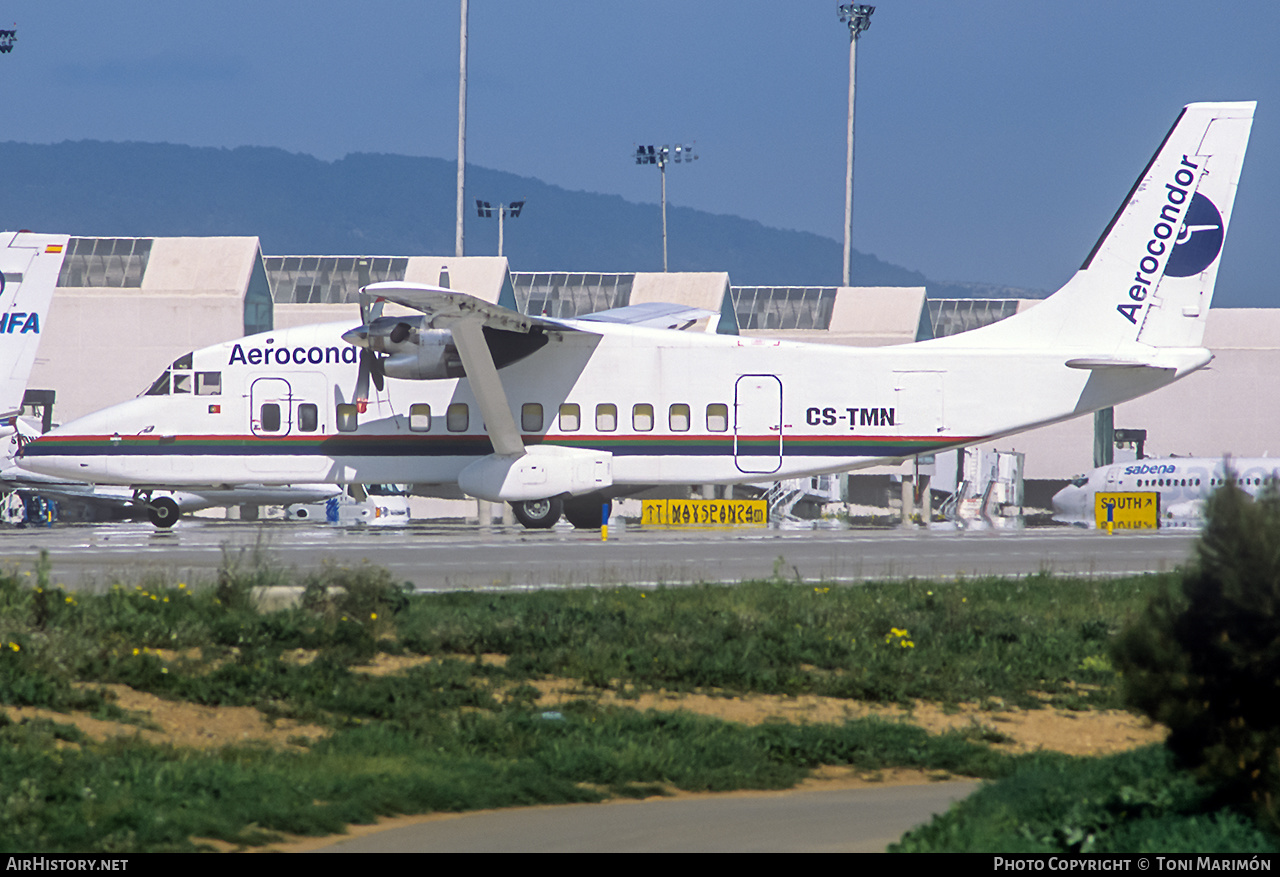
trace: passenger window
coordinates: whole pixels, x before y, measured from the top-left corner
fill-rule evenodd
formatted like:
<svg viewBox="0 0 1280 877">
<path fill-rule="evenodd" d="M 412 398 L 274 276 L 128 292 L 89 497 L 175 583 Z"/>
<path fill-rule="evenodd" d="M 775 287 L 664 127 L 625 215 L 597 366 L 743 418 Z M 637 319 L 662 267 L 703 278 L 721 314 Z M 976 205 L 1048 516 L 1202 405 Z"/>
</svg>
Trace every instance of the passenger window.
<svg viewBox="0 0 1280 877">
<path fill-rule="evenodd" d="M 542 430 L 543 426 L 543 408 L 541 404 L 537 403 L 524 403 L 521 409 L 521 427 L 524 432 L 538 432 Z"/>
<path fill-rule="evenodd" d="M 175 394 L 191 394 L 193 386 L 193 375 L 189 372 L 175 372 L 173 374 L 173 385 L 172 392 Z"/>
<path fill-rule="evenodd" d="M 454 403 L 449 405 L 446 414 L 446 426 L 449 431 L 460 432 L 467 430 L 469 423 L 469 410 L 466 403 Z"/>
<path fill-rule="evenodd" d="M 616 405 L 609 403 L 597 404 L 596 411 L 596 427 L 597 431 L 606 432 L 611 432 L 616 430 L 617 426 L 617 410 Z"/>
<path fill-rule="evenodd" d="M 707 406 L 706 413 L 706 423 L 708 431 L 719 432 L 725 432 L 728 428 L 728 409 L 726 404 L 722 403 L 714 403 Z"/>
<path fill-rule="evenodd" d="M 669 414 L 669 425 L 672 432 L 682 432 L 690 430 L 690 410 L 689 405 L 681 403 L 670 405 Z"/>
<path fill-rule="evenodd" d="M 221 389 L 221 373 L 216 372 L 197 372 L 195 386 L 197 395 L 220 395 Z"/>
<path fill-rule="evenodd" d="M 358 408 L 356 404 L 350 403 L 339 403 L 336 407 L 336 426 L 339 431 L 348 432 L 355 432 L 358 426 Z"/>
<path fill-rule="evenodd" d="M 280 430 L 281 426 L 281 415 L 280 406 L 275 403 L 265 403 L 261 406 L 260 413 L 260 427 L 263 432 L 276 432 Z"/>
<path fill-rule="evenodd" d="M 411 431 L 426 432 L 431 429 L 431 409 L 429 404 L 423 403 L 411 404 L 409 412 L 409 427 Z"/>
<path fill-rule="evenodd" d="M 577 431 L 580 427 L 580 405 L 572 403 L 561 404 L 559 411 L 559 427 L 561 431 Z"/>
<path fill-rule="evenodd" d="M 633 429 L 637 431 L 646 432 L 652 430 L 654 417 L 653 412 L 653 405 L 646 403 L 640 403 L 633 406 Z"/>
<path fill-rule="evenodd" d="M 316 404 L 312 403 L 301 403 L 298 409 L 298 427 L 301 432 L 313 432 L 317 430 L 318 426 L 318 408 Z"/>
</svg>

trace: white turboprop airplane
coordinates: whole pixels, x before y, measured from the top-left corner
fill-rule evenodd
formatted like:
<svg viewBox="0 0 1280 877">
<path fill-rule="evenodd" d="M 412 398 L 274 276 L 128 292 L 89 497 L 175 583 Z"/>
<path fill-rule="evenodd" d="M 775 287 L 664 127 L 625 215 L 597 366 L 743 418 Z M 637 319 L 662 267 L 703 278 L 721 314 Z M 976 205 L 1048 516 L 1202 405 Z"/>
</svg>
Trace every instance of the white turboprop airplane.
<svg viewBox="0 0 1280 877">
<path fill-rule="evenodd" d="M 40 435 L 18 418 L 61 267 L 68 250 L 69 236 L 0 231 L 0 489 L 48 497 L 67 503 L 90 507 L 110 517 L 130 516 L 144 512 L 159 526 L 172 526 L 180 512 L 240 503 L 282 504 L 323 501 L 341 491 L 333 484 L 256 487 L 243 485 L 234 490 L 196 490 L 136 495 L 127 488 L 103 488 L 27 472 L 10 464 L 22 445 Z"/>
<path fill-rule="evenodd" d="M 755 482 L 842 471 L 984 441 L 1095 411 L 1146 394 L 1204 366 L 1213 358 L 1201 340 L 1256 105 L 1252 102 L 1187 105 L 1076 275 L 1046 302 L 1002 322 L 950 337 L 891 347 L 851 348 L 652 328 L 683 324 L 681 315 L 641 305 L 572 320 L 523 315 L 445 288 L 381 282 L 362 291 L 362 326 L 336 323 L 274 331 L 207 348 L 179 359 L 143 397 L 77 420 L 24 447 L 22 466 L 61 477 L 146 488 L 260 482 L 414 483 L 416 491 L 510 502 L 525 526 L 551 526 L 564 513 L 575 526 L 596 526 L 608 499 L 651 485 Z M 381 299 L 422 312 L 413 316 L 379 316 Z"/>
<path fill-rule="evenodd" d="M 1055 521 L 1095 527 L 1095 495 L 1099 492 L 1139 492 L 1159 494 L 1159 515 L 1161 526 L 1197 526 L 1202 523 L 1205 503 L 1211 493 L 1226 482 L 1228 470 L 1234 475 L 1237 485 L 1250 496 L 1256 496 L 1266 485 L 1276 483 L 1280 476 L 1280 458 L 1230 458 L 1226 459 L 1172 457 L 1144 459 L 1097 468 L 1075 479 L 1052 497 Z"/>
</svg>

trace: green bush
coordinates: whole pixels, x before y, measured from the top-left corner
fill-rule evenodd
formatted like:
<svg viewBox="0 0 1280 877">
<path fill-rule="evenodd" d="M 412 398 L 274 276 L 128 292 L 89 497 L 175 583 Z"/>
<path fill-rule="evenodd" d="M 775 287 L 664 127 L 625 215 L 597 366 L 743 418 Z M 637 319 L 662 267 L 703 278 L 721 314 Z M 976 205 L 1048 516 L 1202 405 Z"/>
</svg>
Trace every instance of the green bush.
<svg viewBox="0 0 1280 877">
<path fill-rule="evenodd" d="M 1206 527 L 1197 548 L 1195 563 L 1183 576 L 1180 589 L 1169 588 L 1154 599 L 1146 610 L 1117 640 L 1114 652 L 1118 669 L 1122 671 L 1127 702 L 1170 729 L 1167 745 L 1180 763 L 1217 790 L 1220 801 L 1251 802 L 1273 826 L 1280 826 L 1280 617 L 1280 493 L 1271 487 L 1254 502 L 1232 482 L 1215 492 L 1208 503 Z"/>
<path fill-rule="evenodd" d="M 1084 854 L 1125 853 L 1275 853 L 1276 840 L 1233 809 L 1218 807 L 1189 775 L 1176 768 L 1169 753 L 1161 746 L 1151 746 L 1105 758 L 1082 758 L 1043 752 L 1015 760 L 1011 775 L 983 787 L 928 824 L 911 831 L 889 849 L 893 852 L 980 852 Z"/>
</svg>

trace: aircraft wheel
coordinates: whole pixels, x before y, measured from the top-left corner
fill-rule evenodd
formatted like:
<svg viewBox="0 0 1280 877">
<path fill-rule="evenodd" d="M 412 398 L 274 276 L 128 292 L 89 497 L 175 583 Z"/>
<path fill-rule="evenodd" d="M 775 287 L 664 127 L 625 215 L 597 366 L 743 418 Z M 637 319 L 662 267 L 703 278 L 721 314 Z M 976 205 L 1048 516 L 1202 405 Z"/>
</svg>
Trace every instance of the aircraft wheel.
<svg viewBox="0 0 1280 877">
<path fill-rule="evenodd" d="M 563 511 L 563 504 L 561 500 L 553 498 L 547 499 L 515 502 L 511 504 L 515 516 L 524 527 L 532 529 L 545 529 L 550 528 L 556 524 L 560 518 Z"/>
<path fill-rule="evenodd" d="M 161 497 L 152 501 L 147 508 L 148 517 L 155 526 L 161 528 L 171 528 L 176 524 L 180 516 L 180 510 L 178 504 L 172 499 L 168 497 Z"/>
<path fill-rule="evenodd" d="M 564 516 L 576 529 L 599 529 L 611 513 L 611 500 L 597 496 L 567 501 L 564 505 Z"/>
</svg>

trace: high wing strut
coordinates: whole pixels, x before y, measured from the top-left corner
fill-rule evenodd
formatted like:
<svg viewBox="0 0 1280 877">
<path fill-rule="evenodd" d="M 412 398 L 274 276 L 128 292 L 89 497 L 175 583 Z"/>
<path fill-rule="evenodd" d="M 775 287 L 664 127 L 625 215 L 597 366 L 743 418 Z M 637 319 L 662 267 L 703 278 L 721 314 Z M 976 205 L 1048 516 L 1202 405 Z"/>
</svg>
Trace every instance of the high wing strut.
<svg viewBox="0 0 1280 877">
<path fill-rule="evenodd" d="M 469 383 L 479 405 L 486 431 L 497 454 L 518 456 L 525 454 L 525 447 L 513 416 L 490 350 L 484 339 L 481 320 L 461 318 L 456 321 L 447 321 L 446 327 L 451 331 Z"/>
</svg>

